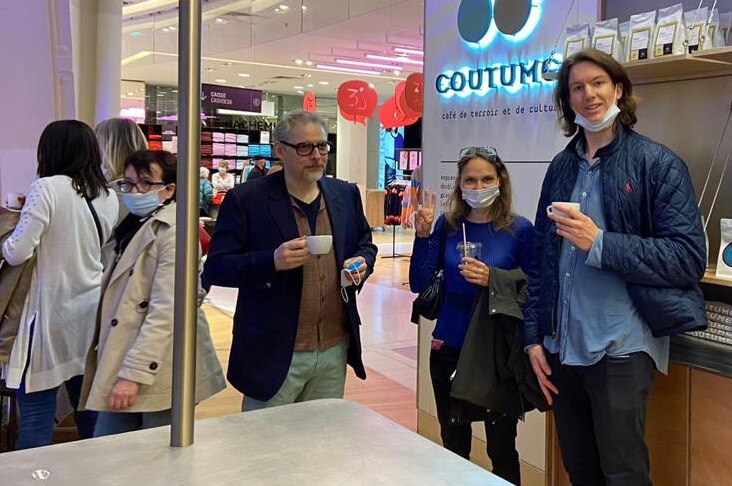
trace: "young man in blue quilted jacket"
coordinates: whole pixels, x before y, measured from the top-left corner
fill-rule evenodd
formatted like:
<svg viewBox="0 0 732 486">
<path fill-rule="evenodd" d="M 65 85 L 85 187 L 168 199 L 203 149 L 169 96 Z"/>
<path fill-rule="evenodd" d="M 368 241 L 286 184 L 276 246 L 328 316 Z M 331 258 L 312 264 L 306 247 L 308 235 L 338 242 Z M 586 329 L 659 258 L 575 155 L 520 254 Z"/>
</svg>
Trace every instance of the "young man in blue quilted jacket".
<svg viewBox="0 0 732 486">
<path fill-rule="evenodd" d="M 534 262 L 529 273 L 529 296 L 525 310 L 525 346 L 545 396 L 553 408 L 564 463 L 573 485 L 649 485 L 649 457 L 644 438 L 646 401 L 656 370 L 666 373 L 669 359 L 669 335 L 706 326 L 703 298 L 698 284 L 706 265 L 705 241 L 692 183 L 686 164 L 671 150 L 634 132 L 636 102 L 627 73 L 613 58 L 595 50 L 584 50 L 567 59 L 560 70 L 555 96 L 565 136 L 575 136 L 566 148 L 554 158 L 545 176 L 535 223 Z"/>
</svg>

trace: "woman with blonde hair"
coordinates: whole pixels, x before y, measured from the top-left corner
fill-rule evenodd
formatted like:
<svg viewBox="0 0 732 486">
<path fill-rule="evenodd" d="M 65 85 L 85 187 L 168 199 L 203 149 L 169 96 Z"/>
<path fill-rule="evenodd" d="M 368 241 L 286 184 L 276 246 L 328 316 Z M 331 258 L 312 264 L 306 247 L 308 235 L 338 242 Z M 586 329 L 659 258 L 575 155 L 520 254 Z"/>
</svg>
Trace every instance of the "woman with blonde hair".
<svg viewBox="0 0 732 486">
<path fill-rule="evenodd" d="M 430 371 L 444 447 L 467 459 L 470 455 L 472 431 L 470 423 L 454 423 L 451 419 L 451 393 L 452 381 L 473 314 L 474 304 L 482 291 L 491 290 L 492 271 L 521 269 L 525 272 L 529 268 L 532 257 L 532 224 L 526 219 L 511 213 L 511 185 L 508 171 L 493 147 L 470 147 L 461 151 L 456 182 L 444 214 L 438 218 L 433 233 L 434 205 L 420 208 L 415 215 L 416 238 L 410 263 L 410 288 L 416 294 L 427 288 L 435 271 L 440 265 L 444 272 L 442 292 L 443 300 L 433 334 L 430 359 Z M 500 413 L 492 410 L 484 421 L 486 431 L 488 452 L 495 474 L 515 484 L 520 484 L 519 460 L 515 445 L 518 419 L 521 413 Z M 479 323 L 489 325 L 490 317 L 481 315 Z M 470 250 L 463 248 L 465 239 Z M 496 389 L 496 393 L 503 393 L 504 389 Z"/>
<path fill-rule="evenodd" d="M 110 183 L 115 182 L 122 178 L 124 167 L 124 163 L 128 156 L 134 152 L 148 148 L 147 141 L 141 129 L 133 120 L 125 118 L 110 118 L 98 124 L 94 130 L 98 141 L 102 156 L 102 169 L 106 179 Z"/>
</svg>

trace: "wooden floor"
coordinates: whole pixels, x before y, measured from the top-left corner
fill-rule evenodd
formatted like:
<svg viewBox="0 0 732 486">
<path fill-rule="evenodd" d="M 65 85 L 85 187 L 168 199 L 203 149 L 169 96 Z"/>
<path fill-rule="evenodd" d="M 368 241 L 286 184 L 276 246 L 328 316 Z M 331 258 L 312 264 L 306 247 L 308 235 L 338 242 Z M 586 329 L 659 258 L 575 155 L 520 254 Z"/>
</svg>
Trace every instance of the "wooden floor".
<svg viewBox="0 0 732 486">
<path fill-rule="evenodd" d="M 416 395 L 414 391 L 407 388 L 377 372 L 367 369 L 368 380 L 361 380 L 354 376 L 349 367 L 346 385 L 345 397 L 364 405 L 411 430 L 416 431 L 417 427 L 417 418 Z M 204 306 L 219 359 L 225 372 L 231 343 L 231 317 L 226 313 L 212 306 Z M 202 419 L 220 416 L 240 412 L 242 395 L 229 385 L 225 390 L 198 405 L 196 409 L 196 419 Z"/>
</svg>

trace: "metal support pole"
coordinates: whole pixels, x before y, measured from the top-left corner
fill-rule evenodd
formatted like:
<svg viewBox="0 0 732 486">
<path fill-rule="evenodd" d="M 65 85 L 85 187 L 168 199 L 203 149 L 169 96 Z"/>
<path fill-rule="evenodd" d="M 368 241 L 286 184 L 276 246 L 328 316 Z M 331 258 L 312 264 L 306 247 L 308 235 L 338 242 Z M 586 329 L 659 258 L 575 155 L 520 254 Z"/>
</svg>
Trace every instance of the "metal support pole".
<svg viewBox="0 0 732 486">
<path fill-rule="evenodd" d="M 193 444 L 195 385 L 196 340 L 199 244 L 198 239 L 198 213 L 199 209 L 198 163 L 200 150 L 201 64 L 201 21 L 202 17 L 201 0 L 181 0 L 179 10 L 179 143 L 177 189 L 177 220 L 173 362 L 173 383 L 171 445 L 175 447 L 185 447 Z"/>
</svg>

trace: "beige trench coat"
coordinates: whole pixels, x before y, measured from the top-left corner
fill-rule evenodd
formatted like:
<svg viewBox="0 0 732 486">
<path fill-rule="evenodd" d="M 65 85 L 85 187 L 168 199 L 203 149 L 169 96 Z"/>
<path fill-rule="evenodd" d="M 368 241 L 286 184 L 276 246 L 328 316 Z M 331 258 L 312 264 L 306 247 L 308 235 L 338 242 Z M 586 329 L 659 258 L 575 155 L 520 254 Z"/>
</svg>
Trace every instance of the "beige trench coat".
<svg viewBox="0 0 732 486">
<path fill-rule="evenodd" d="M 88 357 L 81 400 L 82 407 L 89 410 L 108 411 L 108 395 L 119 377 L 142 384 L 136 402 L 125 412 L 153 412 L 171 408 L 174 295 L 175 237 L 176 204 L 171 203 L 153 215 L 133 237 L 116 266 L 105 276 L 108 281 L 104 290 L 99 315 L 97 347 L 93 347 Z M 196 404 L 225 388 L 225 381 L 214 347 L 204 312 L 198 308 L 196 371 Z"/>
</svg>

